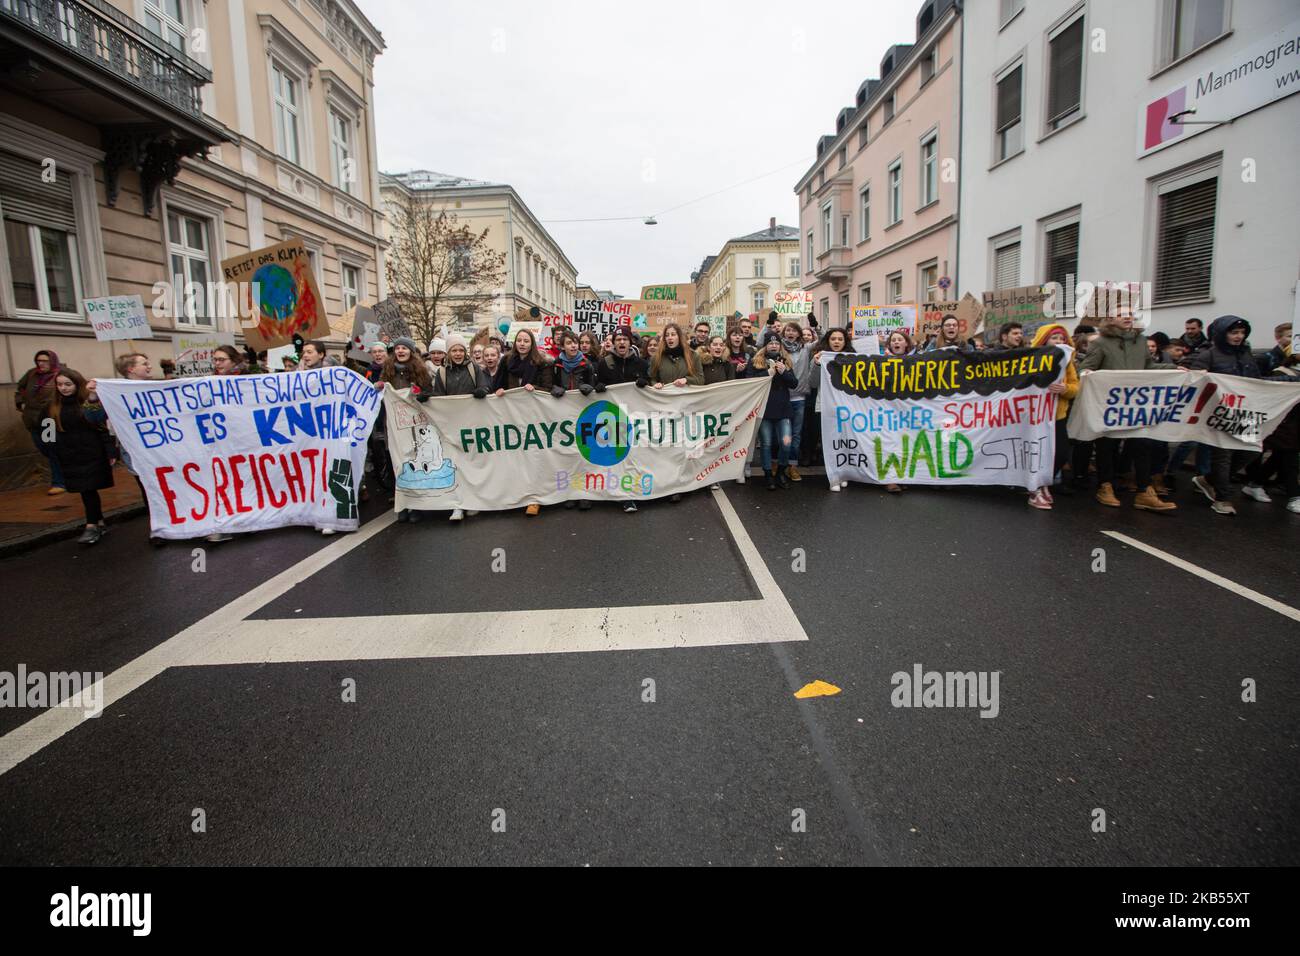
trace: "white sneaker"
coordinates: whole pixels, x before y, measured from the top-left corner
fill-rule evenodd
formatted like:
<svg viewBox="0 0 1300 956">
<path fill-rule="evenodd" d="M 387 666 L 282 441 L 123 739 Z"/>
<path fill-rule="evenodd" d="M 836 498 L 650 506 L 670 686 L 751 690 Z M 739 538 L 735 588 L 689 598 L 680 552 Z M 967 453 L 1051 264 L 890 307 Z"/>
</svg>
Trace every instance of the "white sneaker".
<svg viewBox="0 0 1300 956">
<path fill-rule="evenodd" d="M 1287 510 L 1293 513 L 1300 514 L 1300 497 L 1294 497 L 1289 500 L 1287 506 Z"/>
<path fill-rule="evenodd" d="M 829 488 L 830 492 L 837 492 L 841 491 L 842 484 L 837 483 L 835 484 L 831 484 Z"/>
<path fill-rule="evenodd" d="M 1195 489 L 1199 491 L 1204 495 L 1213 503 L 1218 499 L 1212 484 L 1203 476 L 1198 474 L 1193 478 L 1192 483 Z"/>
<path fill-rule="evenodd" d="M 1247 484 L 1243 486 L 1242 491 L 1245 496 L 1261 503 L 1271 503 L 1272 499 L 1267 494 L 1262 486 Z"/>
<path fill-rule="evenodd" d="M 1217 514 L 1228 516 L 1233 516 L 1237 514 L 1235 507 L 1230 502 L 1217 500 L 1211 506 L 1212 510 Z"/>
<path fill-rule="evenodd" d="M 457 508 L 451 514 L 449 520 L 454 522 L 463 520 L 465 516 L 463 509 Z"/>
<path fill-rule="evenodd" d="M 319 529 L 321 534 L 324 536 L 331 536 L 336 533 L 334 529 L 328 528 Z"/>
</svg>

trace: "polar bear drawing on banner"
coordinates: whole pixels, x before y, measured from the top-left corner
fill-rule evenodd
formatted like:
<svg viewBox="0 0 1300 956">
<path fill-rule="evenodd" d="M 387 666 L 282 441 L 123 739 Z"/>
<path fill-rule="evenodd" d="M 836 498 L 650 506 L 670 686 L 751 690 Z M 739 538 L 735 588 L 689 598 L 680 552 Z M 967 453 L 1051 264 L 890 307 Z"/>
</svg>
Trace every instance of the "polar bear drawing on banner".
<svg viewBox="0 0 1300 956">
<path fill-rule="evenodd" d="M 405 491 L 444 491 L 453 487 L 456 481 L 456 472 L 454 464 L 444 456 L 439 434 L 434 424 L 422 414 L 418 415 L 398 415 L 397 427 L 410 428 L 412 450 L 409 457 L 404 460 L 396 482 L 397 486 Z"/>
<path fill-rule="evenodd" d="M 442 467 L 443 459 L 441 444 L 436 430 L 429 422 L 415 427 L 414 432 L 415 439 L 414 452 L 414 457 L 411 463 L 414 469 L 427 474 L 438 470 Z"/>
</svg>

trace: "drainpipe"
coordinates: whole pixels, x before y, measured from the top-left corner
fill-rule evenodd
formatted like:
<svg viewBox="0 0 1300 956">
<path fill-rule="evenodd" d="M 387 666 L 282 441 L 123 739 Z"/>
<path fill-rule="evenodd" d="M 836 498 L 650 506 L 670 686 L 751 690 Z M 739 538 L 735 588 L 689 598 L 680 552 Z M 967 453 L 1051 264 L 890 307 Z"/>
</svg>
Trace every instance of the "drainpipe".
<svg viewBox="0 0 1300 956">
<path fill-rule="evenodd" d="M 959 41 L 958 76 L 959 94 L 957 120 L 958 130 L 958 163 L 959 172 L 957 188 L 956 213 L 956 223 L 957 227 L 952 275 L 952 287 L 955 300 L 960 298 L 961 292 L 959 281 L 960 257 L 961 201 L 962 191 L 964 152 L 964 84 L 963 77 L 965 64 L 964 57 L 964 11 L 962 3 L 958 2 L 953 5 L 958 17 L 957 26 L 960 32 Z"/>
</svg>

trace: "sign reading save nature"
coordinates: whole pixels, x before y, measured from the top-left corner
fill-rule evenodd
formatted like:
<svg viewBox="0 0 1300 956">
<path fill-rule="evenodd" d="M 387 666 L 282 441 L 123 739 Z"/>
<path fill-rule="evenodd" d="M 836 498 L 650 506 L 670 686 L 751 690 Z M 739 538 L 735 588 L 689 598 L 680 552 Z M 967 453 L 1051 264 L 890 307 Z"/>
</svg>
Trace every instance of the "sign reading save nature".
<svg viewBox="0 0 1300 956">
<path fill-rule="evenodd" d="M 242 533 L 292 525 L 348 530 L 358 528 L 357 495 L 367 450 L 366 444 L 379 408 L 380 396 L 368 381 L 343 366 L 277 374 L 211 377 L 165 381 L 98 380 L 98 392 L 120 443 L 128 453 L 147 495 L 153 536 L 182 540 L 214 533 Z"/>
<path fill-rule="evenodd" d="M 1030 490 L 1050 483 L 1054 465 L 1056 396 L 1046 390 L 1063 376 L 1071 349 L 1050 347 L 995 353 L 961 352 L 949 348 L 903 358 L 839 354 L 822 363 L 822 419 L 828 482 L 1022 485 Z"/>
<path fill-rule="evenodd" d="M 396 476 L 395 509 L 513 509 L 532 503 L 549 504 L 576 499 L 619 501 L 643 499 L 690 491 L 741 475 L 771 386 L 767 378 L 737 380 L 703 387 L 651 389 L 623 383 L 585 397 L 573 390 L 558 400 L 548 393 L 513 390 L 498 398 L 443 397 L 420 403 L 405 390 L 384 389 L 388 443 Z"/>
<path fill-rule="evenodd" d="M 307 340 L 326 338 L 331 332 L 308 252 L 302 240 L 291 240 L 223 260 L 222 269 L 225 282 L 238 284 L 237 304 L 240 321 L 247 342 L 258 352 L 291 342 L 295 333 Z"/>
</svg>

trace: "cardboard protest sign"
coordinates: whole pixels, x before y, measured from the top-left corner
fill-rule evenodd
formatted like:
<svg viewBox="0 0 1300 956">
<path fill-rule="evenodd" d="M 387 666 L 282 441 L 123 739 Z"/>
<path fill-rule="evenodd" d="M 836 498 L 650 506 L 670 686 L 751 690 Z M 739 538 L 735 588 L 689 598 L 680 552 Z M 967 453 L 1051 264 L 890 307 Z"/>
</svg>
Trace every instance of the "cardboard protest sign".
<svg viewBox="0 0 1300 956">
<path fill-rule="evenodd" d="M 776 312 L 783 323 L 793 321 L 801 325 L 807 325 L 807 314 L 814 311 L 813 293 L 800 290 L 777 290 L 773 295 L 772 311 Z"/>
<path fill-rule="evenodd" d="M 852 309 L 851 318 L 852 338 L 855 348 L 864 352 L 868 347 L 868 339 L 877 339 L 871 351 L 883 352 L 886 348 L 889 334 L 896 330 L 903 330 L 913 335 L 917 324 L 917 306 L 913 303 L 899 303 L 885 306 L 859 306 Z"/>
<path fill-rule="evenodd" d="M 1191 441 L 1226 449 L 1260 451 L 1263 442 L 1300 400 L 1300 385 L 1199 372 L 1142 371 L 1093 371 L 1081 376 L 1080 390 L 1072 406 L 1068 426 L 1070 437 L 1079 440 L 1143 438 L 1177 443 Z"/>
<path fill-rule="evenodd" d="M 726 336 L 729 323 L 737 321 L 729 316 L 695 316 L 692 320 L 693 323 L 708 322 L 710 329 L 710 337 L 717 336 Z"/>
<path fill-rule="evenodd" d="M 516 390 L 481 400 L 468 396 L 437 398 L 421 404 L 406 390 L 384 389 L 388 443 L 397 480 L 394 508 L 500 510 L 579 499 L 613 501 L 655 498 L 700 488 L 741 475 L 767 399 L 770 383 L 766 377 L 736 380 L 703 387 L 652 389 L 622 383 L 590 397 L 573 390 L 558 400 L 547 393 Z"/>
<path fill-rule="evenodd" d="M 370 362 L 369 346 L 380 341 L 380 323 L 373 308 L 363 305 L 358 305 L 352 311 L 353 317 L 347 356 L 358 361 Z"/>
<path fill-rule="evenodd" d="M 1050 347 L 997 352 L 964 352 L 948 348 L 905 357 L 838 354 L 822 362 L 821 405 L 828 480 L 832 485 L 846 480 L 876 483 L 1019 485 L 1031 490 L 1051 483 L 1054 471 L 1056 398 L 1047 388 L 1063 378 L 1073 350 Z"/>
<path fill-rule="evenodd" d="M 667 325 L 674 323 L 684 330 L 688 330 L 693 321 L 693 316 L 684 304 L 676 302 L 633 301 L 632 329 L 639 335 L 659 335 Z"/>
<path fill-rule="evenodd" d="M 958 333 L 963 341 L 969 340 L 976 334 L 983 311 L 981 304 L 971 293 L 966 293 L 959 301 L 927 302 L 921 304 L 916 338 L 918 346 L 938 337 L 943 321 L 951 315 L 958 320 Z"/>
<path fill-rule="evenodd" d="M 308 252 L 301 239 L 291 240 L 223 260 L 222 271 L 226 282 L 238 284 L 237 304 L 240 323 L 248 344 L 259 352 L 291 341 L 295 334 L 307 340 L 327 338 L 331 331 Z"/>
<path fill-rule="evenodd" d="M 84 300 L 87 316 L 98 341 L 134 339 L 152 339 L 153 335 L 140 295 L 89 298 Z"/>
<path fill-rule="evenodd" d="M 299 362 L 300 358 L 294 345 L 289 345 L 278 346 L 267 350 L 266 367 L 271 373 L 286 371 L 285 358 L 292 359 L 295 365 Z"/>
<path fill-rule="evenodd" d="M 1023 325 L 1025 340 L 1030 341 L 1037 330 L 1045 325 L 1059 320 L 1046 314 L 1045 306 L 1052 294 L 1052 288 L 1036 286 L 1027 286 L 982 293 L 983 312 L 982 329 L 986 344 L 997 344 L 1001 327 L 1014 321 Z"/>
<path fill-rule="evenodd" d="M 681 283 L 644 286 L 641 292 L 640 299 L 645 302 L 658 301 L 667 301 L 677 303 L 685 307 L 687 314 L 693 314 L 696 306 L 695 295 L 695 285 L 691 283 Z"/>
<path fill-rule="evenodd" d="M 380 328 L 379 335 L 380 340 L 389 343 L 403 337 L 408 338 L 412 337 L 409 325 L 403 317 L 400 308 L 394 298 L 390 297 L 374 305 L 373 309 Z"/>
<path fill-rule="evenodd" d="M 172 335 L 172 339 L 175 359 L 175 373 L 177 377 L 205 376 L 213 373 L 212 356 L 217 347 L 223 345 L 234 346 L 234 335 L 229 333 L 210 333 L 205 333 Z"/>
<path fill-rule="evenodd" d="M 123 445 L 146 492 L 153 536 L 171 539 L 192 538 L 220 532 L 243 533 L 297 524 L 346 531 L 358 528 L 357 496 L 367 452 L 367 442 L 380 406 L 379 392 L 364 378 L 341 365 L 290 373 L 210 377 L 169 381 L 98 380 L 99 395 L 119 442 Z"/>
</svg>

